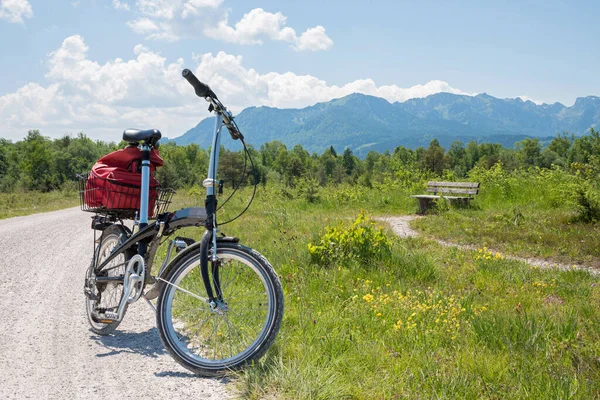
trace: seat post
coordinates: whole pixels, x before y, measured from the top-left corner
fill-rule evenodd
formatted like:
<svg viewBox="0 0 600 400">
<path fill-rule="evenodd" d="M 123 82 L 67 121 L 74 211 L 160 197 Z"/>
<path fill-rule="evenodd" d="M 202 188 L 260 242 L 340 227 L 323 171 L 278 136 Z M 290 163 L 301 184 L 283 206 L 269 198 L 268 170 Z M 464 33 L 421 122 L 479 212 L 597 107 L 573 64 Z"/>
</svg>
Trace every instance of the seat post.
<svg viewBox="0 0 600 400">
<path fill-rule="evenodd" d="M 150 158 L 151 146 L 145 141 L 141 146 L 142 157 L 141 174 L 140 206 L 139 226 L 140 230 L 148 225 L 149 190 L 150 172 Z M 143 256 L 145 256 L 147 244 L 141 241 L 138 245 L 138 253 Z"/>
<path fill-rule="evenodd" d="M 148 225 L 148 216 L 149 212 L 148 208 L 149 204 L 149 192 L 150 170 L 150 155 L 151 147 L 147 143 L 143 143 L 141 147 L 142 153 L 141 179 L 140 208 L 140 229 Z"/>
</svg>

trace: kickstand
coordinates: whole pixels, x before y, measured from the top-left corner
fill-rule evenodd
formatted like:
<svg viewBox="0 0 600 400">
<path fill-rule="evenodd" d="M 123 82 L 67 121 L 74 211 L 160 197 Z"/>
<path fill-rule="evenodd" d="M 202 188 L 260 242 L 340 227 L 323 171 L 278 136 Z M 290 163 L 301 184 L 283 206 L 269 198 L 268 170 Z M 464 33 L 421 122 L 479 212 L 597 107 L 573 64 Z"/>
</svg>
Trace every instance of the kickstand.
<svg viewBox="0 0 600 400">
<path fill-rule="evenodd" d="M 154 313 L 156 313 L 156 308 L 153 304 L 145 295 L 144 293 L 142 296 L 144 299 L 148 304 L 150 306 Z"/>
</svg>

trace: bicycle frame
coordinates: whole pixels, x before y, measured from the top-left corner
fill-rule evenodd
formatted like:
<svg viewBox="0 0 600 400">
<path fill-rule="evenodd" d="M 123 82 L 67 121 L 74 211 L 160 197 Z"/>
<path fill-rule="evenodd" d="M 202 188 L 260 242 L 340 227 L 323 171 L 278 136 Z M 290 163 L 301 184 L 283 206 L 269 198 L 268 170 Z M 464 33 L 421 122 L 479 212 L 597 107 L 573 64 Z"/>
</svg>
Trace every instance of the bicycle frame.
<svg viewBox="0 0 600 400">
<path fill-rule="evenodd" d="M 95 271 L 100 271 L 116 257 L 137 244 L 137 254 L 146 257 L 148 245 L 159 239 L 164 235 L 170 235 L 176 230 L 184 227 L 199 226 L 204 225 L 207 230 L 199 243 L 201 253 L 208 254 L 208 241 L 212 241 L 212 262 L 217 262 L 216 257 L 218 242 L 222 240 L 229 241 L 238 241 L 234 238 L 218 238 L 217 231 L 216 211 L 217 203 L 217 174 L 221 140 L 220 133 L 224 125 L 221 112 L 228 112 L 217 107 L 209 162 L 208 177 L 202 182 L 206 190 L 205 208 L 197 207 L 187 208 L 163 215 L 159 215 L 154 223 L 148 224 L 149 185 L 150 175 L 150 147 L 147 143 L 142 144 L 142 165 L 141 169 L 142 179 L 138 227 L 140 229 L 132 235 L 112 252 L 101 264 L 95 266 Z M 214 297 L 208 271 L 207 257 L 202 257 L 201 273 L 211 302 Z M 162 286 L 163 278 L 167 274 L 175 258 L 168 265 L 164 265 L 157 277 L 159 286 Z M 218 299 L 221 293 L 218 274 L 213 267 L 213 282 Z M 119 278 L 97 277 L 97 281 L 123 281 Z M 148 259 L 146 266 L 149 271 L 153 260 Z M 189 246 L 191 250 L 198 246 Z"/>
</svg>

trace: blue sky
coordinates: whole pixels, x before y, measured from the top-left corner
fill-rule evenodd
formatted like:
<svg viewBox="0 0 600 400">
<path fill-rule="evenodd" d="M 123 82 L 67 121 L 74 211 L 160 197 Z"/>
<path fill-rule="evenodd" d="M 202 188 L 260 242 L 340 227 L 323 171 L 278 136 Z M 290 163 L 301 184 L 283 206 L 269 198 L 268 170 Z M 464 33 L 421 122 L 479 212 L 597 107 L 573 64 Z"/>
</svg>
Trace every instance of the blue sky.
<svg viewBox="0 0 600 400">
<path fill-rule="evenodd" d="M 600 94 L 600 52 L 597 17 L 600 13 L 600 1 L 420 1 L 346 1 L 124 0 L 74 0 L 68 1 L 0 0 L 0 117 L 3 121 L 0 136 L 16 141 L 30 129 L 40 129 L 46 136 L 57 137 L 82 131 L 94 138 L 118 141 L 120 132 L 127 127 L 160 128 L 167 137 L 179 136 L 208 114 L 178 74 L 184 66 L 194 70 L 236 113 L 248 106 L 302 107 L 357 91 L 399 101 L 443 91 L 466 94 L 487 93 L 500 98 L 521 96 L 539 102 L 572 104 L 577 97 Z"/>
</svg>

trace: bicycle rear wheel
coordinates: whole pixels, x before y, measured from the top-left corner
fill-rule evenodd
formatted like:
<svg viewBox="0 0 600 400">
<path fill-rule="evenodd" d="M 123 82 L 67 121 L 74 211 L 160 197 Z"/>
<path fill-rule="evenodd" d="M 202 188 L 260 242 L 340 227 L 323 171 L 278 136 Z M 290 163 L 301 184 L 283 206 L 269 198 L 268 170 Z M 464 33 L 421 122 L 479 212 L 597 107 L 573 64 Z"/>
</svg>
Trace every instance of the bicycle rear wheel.
<svg viewBox="0 0 600 400">
<path fill-rule="evenodd" d="M 110 277 L 123 277 L 127 266 L 127 262 L 133 254 L 131 251 L 119 254 L 100 272 L 94 272 L 95 265 L 99 265 L 108 257 L 117 246 L 127 239 L 128 233 L 124 227 L 118 224 L 114 224 L 106 228 L 102 234 L 94 255 L 97 260 L 97 264 L 92 261 L 86 273 L 85 286 L 85 290 L 89 292 L 86 296 L 86 310 L 91 329 L 95 334 L 106 335 L 112 333 L 120 323 L 119 321 L 105 322 L 100 322 L 99 317 L 105 312 L 116 312 L 123 294 L 123 287 L 122 283 L 99 283 L 94 281 L 97 276 Z"/>
<path fill-rule="evenodd" d="M 264 355 L 273 342 L 279 330 L 283 314 L 283 293 L 279 279 L 269 262 L 256 251 L 234 243 L 220 243 L 217 252 L 217 267 L 223 299 L 210 304 L 206 300 L 207 294 L 200 271 L 200 251 L 195 251 L 182 258 L 167 275 L 165 286 L 158 298 L 157 307 L 157 324 L 160 336 L 165 346 L 174 359 L 187 369 L 204 376 L 220 375 L 228 370 L 238 369 Z"/>
</svg>

